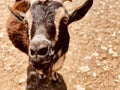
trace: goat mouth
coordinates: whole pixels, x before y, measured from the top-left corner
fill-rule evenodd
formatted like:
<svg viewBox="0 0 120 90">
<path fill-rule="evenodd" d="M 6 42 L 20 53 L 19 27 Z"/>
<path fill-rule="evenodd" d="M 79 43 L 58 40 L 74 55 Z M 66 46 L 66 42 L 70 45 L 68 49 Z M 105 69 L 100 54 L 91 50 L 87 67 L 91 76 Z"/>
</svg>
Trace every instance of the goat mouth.
<svg viewBox="0 0 120 90">
<path fill-rule="evenodd" d="M 30 62 L 35 69 L 39 69 L 38 70 L 43 68 L 49 65 L 50 65 L 51 61 L 52 61 L 52 57 L 48 57 L 50 56 L 43 58 L 42 58 L 38 60 L 34 60 L 30 58 Z"/>
<path fill-rule="evenodd" d="M 50 60 L 46 61 L 41 62 L 41 64 L 45 64 L 50 63 Z"/>
<path fill-rule="evenodd" d="M 45 61 L 41 63 L 32 63 L 33 67 L 38 70 L 43 69 L 48 66 L 50 65 L 50 61 Z"/>
<path fill-rule="evenodd" d="M 55 51 L 51 48 L 50 47 L 49 54 L 45 56 L 42 56 L 41 58 L 41 55 L 39 59 L 33 58 L 30 56 L 29 59 L 30 62 L 34 68 L 38 70 L 48 66 L 50 65 L 53 59 L 54 53 Z"/>
<path fill-rule="evenodd" d="M 50 63 L 52 61 L 49 59 L 50 60 L 46 59 L 48 60 L 43 60 L 37 61 L 33 62 L 35 61 L 31 61 L 32 65 L 42 65 Z"/>
</svg>

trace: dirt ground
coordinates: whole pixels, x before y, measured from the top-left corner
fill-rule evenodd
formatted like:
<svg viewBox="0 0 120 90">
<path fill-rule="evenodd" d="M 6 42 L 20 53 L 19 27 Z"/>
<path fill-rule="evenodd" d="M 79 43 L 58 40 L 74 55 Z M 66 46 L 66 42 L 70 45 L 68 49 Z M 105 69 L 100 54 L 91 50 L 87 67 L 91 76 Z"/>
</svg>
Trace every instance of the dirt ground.
<svg viewBox="0 0 120 90">
<path fill-rule="evenodd" d="M 69 50 L 68 51 L 65 62 L 62 68 L 59 72 L 62 75 L 65 82 L 68 90 L 120 90 L 120 0 L 94 0 L 93 6 L 92 7 L 83 19 L 80 20 L 69 25 L 69 31 L 71 39 L 70 40 Z M 26 75 L 26 69 L 28 65 L 28 59 L 27 55 L 26 55 L 13 46 L 11 42 L 8 37 L 6 30 L 6 21 L 9 16 L 9 12 L 7 8 L 8 4 L 9 5 L 11 6 L 14 2 L 14 0 L 0 0 L 0 90 L 25 90 L 27 76 Z M 72 3 L 68 5 L 68 9 L 69 9 L 73 10 L 80 2 L 80 0 L 73 0 L 73 3 Z"/>
</svg>

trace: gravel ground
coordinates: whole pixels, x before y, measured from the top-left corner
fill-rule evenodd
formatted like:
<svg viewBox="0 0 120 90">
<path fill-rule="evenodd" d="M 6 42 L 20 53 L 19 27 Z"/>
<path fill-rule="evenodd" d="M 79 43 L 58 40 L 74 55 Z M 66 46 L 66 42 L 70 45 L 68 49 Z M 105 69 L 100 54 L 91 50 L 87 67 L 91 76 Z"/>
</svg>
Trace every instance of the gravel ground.
<svg viewBox="0 0 120 90">
<path fill-rule="evenodd" d="M 120 0 L 94 0 L 93 6 L 92 7 L 83 19 L 80 20 L 69 25 L 69 30 L 70 36 L 71 36 L 69 49 L 66 58 L 65 62 L 62 68 L 59 72 L 62 76 L 64 80 L 68 90 L 120 90 Z M 26 82 L 26 69 L 28 65 L 28 59 L 27 55 L 26 55 L 13 46 L 11 42 L 8 37 L 6 30 L 6 23 L 7 19 L 9 16 L 9 12 L 7 8 L 7 5 L 12 5 L 14 1 L 15 0 L 1 0 L 0 3 L 0 89 L 3 90 L 25 90 Z M 80 4 L 80 0 L 73 0 L 73 2 L 68 5 L 67 4 L 68 9 L 73 10 Z"/>
</svg>

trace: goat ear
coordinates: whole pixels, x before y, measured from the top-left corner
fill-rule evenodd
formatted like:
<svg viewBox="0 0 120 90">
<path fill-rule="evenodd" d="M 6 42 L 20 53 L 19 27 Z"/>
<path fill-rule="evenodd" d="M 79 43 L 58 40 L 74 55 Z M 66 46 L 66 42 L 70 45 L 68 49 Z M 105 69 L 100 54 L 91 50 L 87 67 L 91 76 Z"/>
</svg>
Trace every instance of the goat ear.
<svg viewBox="0 0 120 90">
<path fill-rule="evenodd" d="M 91 7 L 93 3 L 93 0 L 86 0 L 86 1 L 82 6 L 78 8 L 71 14 L 69 16 L 70 20 L 69 18 L 68 24 L 69 24 L 75 21 L 79 20 L 85 16 L 88 11 Z"/>
<path fill-rule="evenodd" d="M 15 10 L 8 6 L 9 11 L 19 20 L 21 21 L 25 21 L 24 20 L 25 15 L 21 15 L 24 13 L 20 12 L 22 13 L 15 11 L 17 10 Z"/>
</svg>

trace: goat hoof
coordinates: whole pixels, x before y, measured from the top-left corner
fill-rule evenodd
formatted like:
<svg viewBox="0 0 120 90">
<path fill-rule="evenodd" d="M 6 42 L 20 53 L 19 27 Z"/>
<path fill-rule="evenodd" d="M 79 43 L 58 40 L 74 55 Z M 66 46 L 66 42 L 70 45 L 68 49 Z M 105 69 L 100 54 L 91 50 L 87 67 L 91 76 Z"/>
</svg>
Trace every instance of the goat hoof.
<svg viewBox="0 0 120 90">
<path fill-rule="evenodd" d="M 39 74 L 39 79 L 45 79 L 46 77 L 46 75 L 44 74 Z"/>
<path fill-rule="evenodd" d="M 58 77 L 58 74 L 55 72 L 53 72 L 52 75 L 51 80 L 56 81 L 57 81 Z"/>
</svg>

